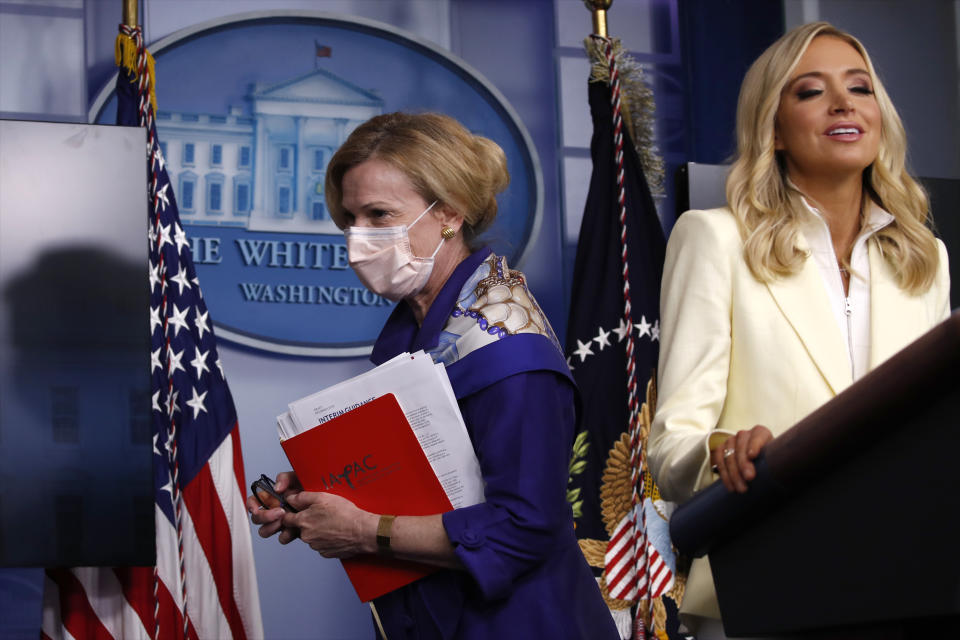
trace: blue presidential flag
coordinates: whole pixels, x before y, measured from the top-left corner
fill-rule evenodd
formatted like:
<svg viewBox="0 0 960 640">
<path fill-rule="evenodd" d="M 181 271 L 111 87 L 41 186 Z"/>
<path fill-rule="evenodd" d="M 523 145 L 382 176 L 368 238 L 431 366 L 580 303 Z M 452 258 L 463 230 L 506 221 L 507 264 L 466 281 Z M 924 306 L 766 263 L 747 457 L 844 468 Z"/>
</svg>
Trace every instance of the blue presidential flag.
<svg viewBox="0 0 960 640">
<path fill-rule="evenodd" d="M 573 449 L 568 497 L 572 505 L 581 549 L 592 567 L 623 638 L 678 638 L 677 594 L 683 593 L 667 528 L 670 506 L 662 501 L 645 467 L 645 441 L 656 402 L 655 377 L 659 339 L 659 291 L 666 242 L 641 162 L 625 123 L 626 109 L 621 80 L 619 42 L 594 37 L 592 45 L 595 68 L 588 90 L 594 129 L 591 143 L 592 175 L 577 248 L 566 353 L 583 401 L 581 427 Z M 636 111 L 632 115 L 635 123 L 643 116 Z"/>
</svg>

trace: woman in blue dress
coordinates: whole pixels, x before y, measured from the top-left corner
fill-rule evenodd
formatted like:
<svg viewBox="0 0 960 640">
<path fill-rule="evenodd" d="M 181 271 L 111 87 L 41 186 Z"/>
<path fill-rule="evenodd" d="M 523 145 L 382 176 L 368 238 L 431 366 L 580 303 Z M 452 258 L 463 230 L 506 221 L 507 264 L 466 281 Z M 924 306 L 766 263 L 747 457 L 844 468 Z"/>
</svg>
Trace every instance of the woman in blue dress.
<svg viewBox="0 0 960 640">
<path fill-rule="evenodd" d="M 333 218 L 345 232 L 351 266 L 369 289 L 398 303 L 375 344 L 371 359 L 377 365 L 400 353 L 423 350 L 446 367 L 483 474 L 485 502 L 430 516 L 398 516 L 365 512 L 343 498 L 330 494 L 301 491 L 293 473 L 280 473 L 276 487 L 300 513 L 284 513 L 282 509 L 262 509 L 252 496 L 247 504 L 263 538 L 277 534 L 284 545 L 298 536 L 324 557 L 335 558 L 378 553 L 441 567 L 439 571 L 374 601 L 389 640 L 448 638 L 619 638 L 595 580 L 578 546 L 566 494 L 569 460 L 576 422 L 575 389 L 558 341 L 520 273 L 487 248 L 474 246 L 474 239 L 492 224 L 497 212 L 496 196 L 509 182 L 504 153 L 493 141 L 472 134 L 447 115 L 394 113 L 376 117 L 358 127 L 333 156 L 326 174 L 326 199 Z"/>
</svg>

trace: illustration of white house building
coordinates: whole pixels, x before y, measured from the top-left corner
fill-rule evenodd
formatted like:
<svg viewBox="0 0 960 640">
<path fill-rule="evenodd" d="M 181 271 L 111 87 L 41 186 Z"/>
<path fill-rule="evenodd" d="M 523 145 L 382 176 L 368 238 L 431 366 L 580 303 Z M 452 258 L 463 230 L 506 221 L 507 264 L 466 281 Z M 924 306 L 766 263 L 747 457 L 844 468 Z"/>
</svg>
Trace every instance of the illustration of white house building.
<svg viewBox="0 0 960 640">
<path fill-rule="evenodd" d="M 245 115 L 240 107 L 231 107 L 226 115 L 160 111 L 157 115 L 158 133 L 184 225 L 229 226 L 243 227 L 253 231 L 272 231 L 296 233 L 341 233 L 330 219 L 324 199 L 324 175 L 331 156 L 358 124 L 383 112 L 384 102 L 375 93 L 360 88 L 325 70 L 319 69 L 273 85 L 252 85 L 250 91 L 251 115 Z"/>
</svg>

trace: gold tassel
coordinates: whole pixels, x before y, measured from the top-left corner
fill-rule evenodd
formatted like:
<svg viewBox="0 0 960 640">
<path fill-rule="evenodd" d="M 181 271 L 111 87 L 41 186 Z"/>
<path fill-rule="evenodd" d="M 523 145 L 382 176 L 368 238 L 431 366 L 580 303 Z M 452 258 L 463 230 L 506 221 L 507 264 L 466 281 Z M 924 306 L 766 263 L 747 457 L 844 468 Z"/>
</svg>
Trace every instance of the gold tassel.
<svg viewBox="0 0 960 640">
<path fill-rule="evenodd" d="M 115 64 L 124 69 L 133 76 L 132 82 L 139 82 L 139 77 L 137 71 L 137 60 L 138 54 L 136 44 L 132 37 L 119 33 L 115 41 Z M 147 84 L 154 115 L 157 111 L 157 105 L 155 83 L 155 62 L 152 55 L 147 50 L 146 55 Z"/>
<path fill-rule="evenodd" d="M 134 40 L 129 36 L 122 34 L 118 34 L 115 40 L 115 64 L 122 67 L 132 74 L 136 74 L 136 64 L 137 52 Z"/>
<path fill-rule="evenodd" d="M 653 195 L 662 197 L 664 193 L 664 164 L 655 141 L 655 104 L 652 89 L 645 83 L 643 71 L 639 63 L 623 51 L 619 38 L 610 38 L 613 54 L 618 66 L 621 85 L 621 115 L 638 154 L 647 181 Z M 609 66 L 606 58 L 604 41 L 594 38 L 586 38 L 584 42 L 586 51 L 591 63 L 591 82 L 610 82 Z"/>
</svg>

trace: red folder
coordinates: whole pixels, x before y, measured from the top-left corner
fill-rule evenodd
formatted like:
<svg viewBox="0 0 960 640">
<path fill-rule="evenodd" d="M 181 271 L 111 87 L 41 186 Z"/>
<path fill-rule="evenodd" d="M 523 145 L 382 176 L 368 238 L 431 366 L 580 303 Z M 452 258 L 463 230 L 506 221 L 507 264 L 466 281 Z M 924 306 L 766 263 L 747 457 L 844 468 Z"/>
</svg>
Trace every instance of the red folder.
<svg viewBox="0 0 960 640">
<path fill-rule="evenodd" d="M 280 443 L 303 487 L 309 491 L 326 491 L 347 498 L 362 509 L 379 514 L 410 515 L 432 515 L 452 510 L 452 506 L 393 394 L 388 394 Z M 428 565 L 373 555 L 361 555 L 341 561 L 361 601 L 366 602 L 438 570 Z"/>
</svg>

